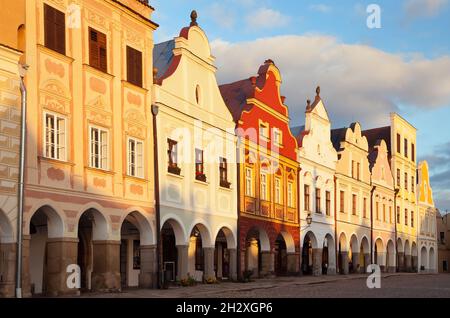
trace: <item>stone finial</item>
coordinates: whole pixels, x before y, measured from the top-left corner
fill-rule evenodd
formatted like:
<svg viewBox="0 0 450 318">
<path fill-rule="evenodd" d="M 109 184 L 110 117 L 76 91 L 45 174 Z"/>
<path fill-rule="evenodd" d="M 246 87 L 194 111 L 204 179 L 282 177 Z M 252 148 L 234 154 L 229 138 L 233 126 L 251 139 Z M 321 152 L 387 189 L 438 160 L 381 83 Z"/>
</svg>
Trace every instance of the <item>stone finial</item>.
<svg viewBox="0 0 450 318">
<path fill-rule="evenodd" d="M 158 68 L 154 67 L 153 70 L 153 79 L 155 80 L 157 77 L 158 72 L 159 72 Z"/>
<path fill-rule="evenodd" d="M 195 11 L 197 10 L 194 10 L 192 11 L 190 16 L 191 20 L 190 26 L 192 27 L 193 26 L 198 26 L 197 20 L 198 16 L 197 12 Z"/>
<path fill-rule="evenodd" d="M 310 112 L 311 110 L 311 100 L 308 99 L 307 101 L 306 112 Z"/>
<path fill-rule="evenodd" d="M 320 96 L 321 89 L 320 86 L 317 86 L 316 91 L 317 97 L 321 97 Z"/>
</svg>

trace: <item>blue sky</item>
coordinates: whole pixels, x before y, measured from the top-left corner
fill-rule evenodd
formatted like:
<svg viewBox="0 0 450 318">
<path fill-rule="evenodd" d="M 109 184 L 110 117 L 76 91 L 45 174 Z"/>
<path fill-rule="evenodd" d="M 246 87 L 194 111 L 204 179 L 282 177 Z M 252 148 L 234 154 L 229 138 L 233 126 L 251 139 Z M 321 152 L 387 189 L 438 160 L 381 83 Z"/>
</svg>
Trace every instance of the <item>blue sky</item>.
<svg viewBox="0 0 450 318">
<path fill-rule="evenodd" d="M 450 119 L 450 0 L 348 1 L 320 1 L 226 0 L 219 1 L 203 0 L 149 0 L 156 10 L 152 19 L 161 25 L 155 35 L 155 42 L 161 42 L 176 36 L 181 28 L 189 24 L 191 9 L 197 9 L 199 17 L 198 21 L 212 43 L 213 53 L 217 58 L 219 83 L 237 80 L 254 74 L 264 58 L 273 58 L 284 75 L 284 89 L 290 109 L 291 120 L 296 124 L 302 123 L 302 112 L 306 98 L 313 98 L 315 85 L 321 85 L 324 99 L 335 127 L 346 125 L 353 121 L 360 121 L 365 129 L 387 124 L 389 111 L 396 111 L 418 128 L 418 157 L 429 160 L 433 176 L 431 181 L 438 207 L 443 210 L 450 209 L 450 131 L 447 127 Z M 366 7 L 372 3 L 378 4 L 381 9 L 381 29 L 368 29 Z"/>
</svg>

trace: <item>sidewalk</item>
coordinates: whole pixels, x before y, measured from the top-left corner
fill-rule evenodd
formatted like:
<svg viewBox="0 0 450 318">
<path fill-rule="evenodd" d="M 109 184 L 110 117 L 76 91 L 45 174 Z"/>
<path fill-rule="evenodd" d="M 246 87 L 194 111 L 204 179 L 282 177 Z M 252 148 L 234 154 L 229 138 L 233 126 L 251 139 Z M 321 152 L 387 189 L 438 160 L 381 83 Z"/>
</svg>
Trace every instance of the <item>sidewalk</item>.
<svg viewBox="0 0 450 318">
<path fill-rule="evenodd" d="M 330 283 L 335 282 L 348 280 L 367 279 L 368 274 L 353 274 L 351 275 L 344 275 L 324 276 L 314 277 L 310 276 L 290 277 L 281 277 L 261 279 L 256 280 L 250 283 L 243 283 L 223 282 L 219 284 L 211 285 L 201 284 L 191 287 L 172 287 L 166 290 L 138 289 L 127 289 L 120 293 L 89 293 L 83 294 L 79 297 L 98 298 L 192 298 L 215 297 L 220 298 L 222 293 L 231 292 L 240 292 L 251 291 L 261 289 L 267 289 L 291 286 L 298 286 Z M 425 275 L 427 274 L 407 273 L 387 273 L 382 275 L 383 278 L 398 276 L 410 276 Z"/>
</svg>

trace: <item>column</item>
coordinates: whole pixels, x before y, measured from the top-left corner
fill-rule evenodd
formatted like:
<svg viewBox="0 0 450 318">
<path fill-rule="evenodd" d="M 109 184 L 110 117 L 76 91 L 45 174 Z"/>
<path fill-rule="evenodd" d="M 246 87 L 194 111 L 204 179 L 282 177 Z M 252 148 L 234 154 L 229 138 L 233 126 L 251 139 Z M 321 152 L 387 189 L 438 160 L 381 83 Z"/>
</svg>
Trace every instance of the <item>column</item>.
<svg viewBox="0 0 450 318">
<path fill-rule="evenodd" d="M 230 256 L 229 265 L 229 279 L 235 281 L 237 281 L 238 278 L 237 273 L 237 250 L 235 249 L 229 249 L 229 258 Z"/>
<path fill-rule="evenodd" d="M 340 258 L 341 263 L 340 266 L 340 273 L 344 275 L 348 275 L 349 273 L 349 265 L 348 252 L 346 251 L 341 251 L 340 254 L 341 257 Z"/>
<path fill-rule="evenodd" d="M 377 257 L 380 268 L 382 273 L 386 272 L 386 253 L 384 252 L 379 252 Z"/>
<path fill-rule="evenodd" d="M 22 253 L 22 296 L 25 297 L 32 297 L 31 290 L 30 266 L 30 246 L 31 236 L 29 235 L 25 235 L 23 236 Z"/>
<path fill-rule="evenodd" d="M 68 285 L 68 279 L 70 274 L 75 272 L 68 273 L 67 270 L 69 265 L 77 264 L 78 240 L 77 238 L 52 238 L 47 241 L 47 286 L 47 295 L 53 297 L 61 295 L 79 295 L 80 293 L 79 288 L 71 288 Z"/>
<path fill-rule="evenodd" d="M 222 244 L 218 244 L 217 247 L 217 270 L 216 275 L 218 279 L 222 279 L 223 277 L 223 265 L 222 263 L 224 251 Z"/>
<path fill-rule="evenodd" d="M 108 292 L 121 291 L 120 268 L 120 241 L 93 241 L 93 261 L 92 284 L 92 291 Z"/>
<path fill-rule="evenodd" d="M 362 269 L 362 272 L 363 274 L 367 272 L 367 268 L 371 263 L 371 258 L 370 253 L 366 253 L 365 255 L 364 253 L 365 266 L 366 267 Z"/>
<path fill-rule="evenodd" d="M 360 271 L 359 256 L 360 254 L 356 252 L 353 252 L 352 255 L 352 261 L 353 269 L 352 273 L 360 273 Z"/>
<path fill-rule="evenodd" d="M 262 277 L 271 275 L 274 271 L 274 256 L 272 252 L 268 251 L 264 251 L 262 252 L 261 253 L 261 265 L 260 276 L 262 276 Z"/>
<path fill-rule="evenodd" d="M 313 266 L 313 276 L 321 276 L 322 274 L 322 249 L 318 248 L 312 250 Z"/>
<path fill-rule="evenodd" d="M 397 256 L 398 266 L 398 270 L 399 272 L 403 272 L 405 270 L 404 266 L 405 268 L 405 259 L 404 252 L 398 252 Z"/>
<path fill-rule="evenodd" d="M 412 268 L 412 256 L 410 255 L 406 255 L 405 258 L 405 268 L 406 272 L 411 272 Z"/>
<path fill-rule="evenodd" d="M 158 269 L 157 258 L 157 252 L 156 245 L 147 245 L 145 246 L 140 246 L 140 263 L 139 286 L 141 288 L 157 288 L 157 278 L 158 272 L 157 267 Z"/>
<path fill-rule="evenodd" d="M 215 248 L 213 247 L 209 247 L 207 248 L 203 248 L 204 256 L 204 273 L 203 277 L 205 281 L 211 280 L 215 280 L 216 276 L 215 277 L 214 264 L 214 256 Z"/>
<path fill-rule="evenodd" d="M 4 243 L 0 245 L 0 252 L 2 256 L 0 264 L 0 298 L 13 297 L 15 296 L 15 277 L 16 257 L 17 243 Z"/>
<path fill-rule="evenodd" d="M 287 256 L 287 270 L 288 274 L 297 275 L 299 274 L 300 266 L 300 254 L 298 253 L 288 253 Z"/>
<path fill-rule="evenodd" d="M 418 261 L 418 256 L 412 256 L 412 271 L 416 272 L 418 271 L 418 267 L 417 264 L 419 264 Z M 429 269 L 428 269 L 429 271 L 431 270 Z"/>
<path fill-rule="evenodd" d="M 177 267 L 177 280 L 180 281 L 188 278 L 188 252 L 189 246 L 187 245 L 177 245 L 178 256 Z"/>
</svg>

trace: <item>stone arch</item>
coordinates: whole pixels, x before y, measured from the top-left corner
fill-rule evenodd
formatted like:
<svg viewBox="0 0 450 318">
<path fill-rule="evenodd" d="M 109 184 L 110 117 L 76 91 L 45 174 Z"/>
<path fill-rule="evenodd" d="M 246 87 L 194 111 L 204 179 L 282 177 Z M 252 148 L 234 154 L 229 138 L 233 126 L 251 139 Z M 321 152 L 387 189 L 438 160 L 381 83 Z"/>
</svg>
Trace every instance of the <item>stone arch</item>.
<svg viewBox="0 0 450 318">
<path fill-rule="evenodd" d="M 385 264 L 385 249 L 383 241 L 379 236 L 375 241 L 374 246 L 374 263 L 382 267 L 382 270 L 384 270 Z"/>
<path fill-rule="evenodd" d="M 190 228 L 189 235 L 193 232 L 196 227 L 200 233 L 202 240 L 203 248 L 212 247 L 214 247 L 214 244 L 210 230 L 205 224 L 205 222 L 198 220 L 200 221 L 194 221 Z"/>
<path fill-rule="evenodd" d="M 319 248 L 318 242 L 316 237 L 314 233 L 311 230 L 304 235 L 303 243 L 304 241 L 304 243 L 309 240 L 311 242 L 311 246 L 314 250 L 315 249 Z"/>
<path fill-rule="evenodd" d="M 227 247 L 230 249 L 234 249 L 237 247 L 237 243 L 236 238 L 234 232 L 230 229 L 233 227 L 223 224 L 225 225 L 220 225 L 214 235 L 215 241 L 221 231 L 224 233 L 227 243 Z"/>
<path fill-rule="evenodd" d="M 389 240 L 387 244 L 386 253 L 387 257 L 386 266 L 388 267 L 388 271 L 390 272 L 394 272 L 396 263 L 395 260 L 395 248 L 394 244 L 392 240 Z"/>
<path fill-rule="evenodd" d="M 322 274 L 324 274 L 331 275 L 336 274 L 336 255 L 335 242 L 334 238 L 332 234 L 328 233 L 329 234 L 326 234 L 323 241 L 322 262 Z"/>
<path fill-rule="evenodd" d="M 111 227 L 106 216 L 102 213 L 102 209 L 97 209 L 96 207 L 92 207 L 85 210 L 78 215 L 77 224 L 78 224 L 77 229 L 77 235 L 78 233 L 78 229 L 81 221 L 83 217 L 85 217 L 92 222 L 92 241 L 105 241 L 109 239 L 110 233 L 110 229 Z"/>
<path fill-rule="evenodd" d="M 260 243 L 261 251 L 264 252 L 270 252 L 271 250 L 271 244 L 270 239 L 266 230 L 260 227 L 253 227 L 247 234 L 247 238 L 250 233 L 255 231 L 258 233 L 259 237 L 258 236 Z"/>
<path fill-rule="evenodd" d="M 24 232 L 25 235 L 30 233 L 30 228 L 33 217 L 34 217 L 40 212 L 44 213 L 47 219 L 47 224 L 48 238 L 60 238 L 64 237 L 65 227 L 63 214 L 57 210 L 53 205 L 45 204 L 34 210 L 34 212 L 29 216 L 29 220 Z"/>
<path fill-rule="evenodd" d="M 403 243 L 401 238 L 398 238 L 397 241 L 397 253 L 404 253 L 404 248 Z"/>
<path fill-rule="evenodd" d="M 428 257 L 427 248 L 424 246 L 423 246 L 420 251 L 421 260 L 420 265 L 420 270 L 423 271 L 427 270 L 428 268 Z"/>
<path fill-rule="evenodd" d="M 365 236 L 364 235 L 361 241 L 361 249 L 365 254 L 369 254 L 370 252 L 370 244 L 368 238 Z"/>
<path fill-rule="evenodd" d="M 405 243 L 404 250 L 405 256 L 411 256 L 411 249 L 410 244 L 408 240 L 406 240 Z"/>
<path fill-rule="evenodd" d="M 183 224 L 179 218 L 177 216 L 173 215 L 166 215 L 161 221 L 161 230 L 167 222 L 167 224 L 171 227 L 174 233 L 175 237 L 176 245 L 186 245 L 188 242 L 187 235 L 182 225 Z"/>
<path fill-rule="evenodd" d="M 0 209 L 0 243 L 12 243 L 15 241 L 14 232 L 12 225 L 9 219 L 2 209 Z"/>
<path fill-rule="evenodd" d="M 357 234 L 353 234 L 350 239 L 350 245 L 349 252 L 351 253 L 349 256 L 350 263 L 349 266 L 349 271 L 353 273 L 356 273 L 360 271 L 360 256 L 359 254 L 360 250 L 360 246 L 358 242 Z"/>
<path fill-rule="evenodd" d="M 413 240 L 411 247 L 411 266 L 413 271 L 416 272 L 418 271 L 418 266 L 419 268 L 418 261 L 418 250 L 417 243 L 414 241 Z"/>
<path fill-rule="evenodd" d="M 132 209 L 126 212 L 125 216 L 122 219 L 120 229 L 126 220 L 133 224 L 139 231 L 140 235 L 140 241 L 141 245 L 145 246 L 150 245 L 155 245 L 156 243 L 155 236 L 155 232 L 151 221 L 147 218 L 143 212 L 136 209 Z"/>
<path fill-rule="evenodd" d="M 435 261 L 436 263 L 435 256 L 435 251 L 434 247 L 430 247 L 429 252 L 429 258 L 428 267 L 431 272 L 435 272 L 436 271 L 435 268 L 436 266 Z"/>
<path fill-rule="evenodd" d="M 348 252 L 349 248 L 348 241 L 347 243 L 347 238 L 344 232 L 342 232 L 339 237 L 339 242 L 340 250 L 344 252 Z"/>
<path fill-rule="evenodd" d="M 280 234 L 283 238 L 286 245 L 286 249 L 287 253 L 295 253 L 295 244 L 294 240 L 292 236 L 289 232 L 283 231 L 281 231 Z"/>
</svg>

